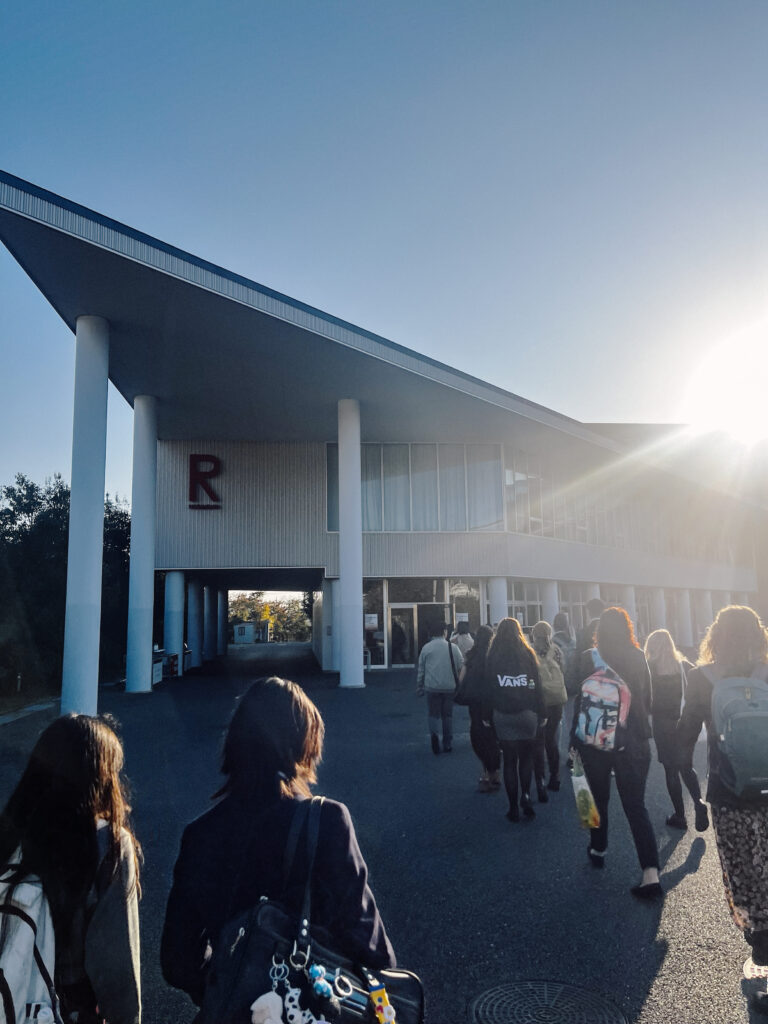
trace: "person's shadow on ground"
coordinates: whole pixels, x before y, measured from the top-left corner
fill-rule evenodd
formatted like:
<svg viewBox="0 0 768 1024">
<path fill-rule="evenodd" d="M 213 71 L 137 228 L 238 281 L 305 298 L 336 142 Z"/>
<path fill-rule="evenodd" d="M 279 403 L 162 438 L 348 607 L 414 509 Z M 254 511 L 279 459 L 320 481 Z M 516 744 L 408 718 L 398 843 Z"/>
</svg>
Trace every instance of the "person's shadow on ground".
<svg viewBox="0 0 768 1024">
<path fill-rule="evenodd" d="M 685 877 L 696 872 L 701 864 L 706 848 L 706 844 L 703 838 L 697 837 L 693 842 L 685 861 L 676 868 L 664 874 L 663 879 L 663 886 L 667 892 L 672 890 Z M 663 867 L 668 861 L 682 838 L 682 834 L 679 838 L 671 839 L 660 852 L 660 861 Z"/>
</svg>

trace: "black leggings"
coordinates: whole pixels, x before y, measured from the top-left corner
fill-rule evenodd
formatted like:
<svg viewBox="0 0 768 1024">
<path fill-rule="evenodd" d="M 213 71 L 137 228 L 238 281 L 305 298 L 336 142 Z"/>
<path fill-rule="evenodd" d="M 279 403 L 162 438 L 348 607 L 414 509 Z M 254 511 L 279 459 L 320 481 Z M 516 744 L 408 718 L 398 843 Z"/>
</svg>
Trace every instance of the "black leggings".
<svg viewBox="0 0 768 1024">
<path fill-rule="evenodd" d="M 481 762 L 485 771 L 490 774 L 499 770 L 501 762 L 499 745 L 493 725 L 483 725 L 481 704 L 472 702 L 469 706 L 470 720 L 470 741 L 473 751 Z"/>
<path fill-rule="evenodd" d="M 666 783 L 667 789 L 672 802 L 675 814 L 681 817 L 685 817 L 681 778 L 696 805 L 701 799 L 701 792 L 699 782 L 693 767 L 689 765 L 683 766 L 664 764 Z"/>
<path fill-rule="evenodd" d="M 500 742 L 503 759 L 503 778 L 510 809 L 515 808 L 519 800 L 524 801 L 530 800 L 530 789 L 533 770 L 533 762 L 535 739 Z"/>
</svg>

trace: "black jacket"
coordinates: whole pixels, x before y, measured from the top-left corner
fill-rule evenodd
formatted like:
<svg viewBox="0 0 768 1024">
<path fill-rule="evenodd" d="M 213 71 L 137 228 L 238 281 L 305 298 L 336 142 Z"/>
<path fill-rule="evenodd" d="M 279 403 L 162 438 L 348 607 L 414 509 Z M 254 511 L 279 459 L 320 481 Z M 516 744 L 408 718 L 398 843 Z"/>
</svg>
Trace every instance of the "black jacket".
<svg viewBox="0 0 768 1024">
<path fill-rule="evenodd" d="M 491 649 L 487 659 L 484 680 L 483 718 L 490 721 L 493 710 L 509 714 L 514 714 L 529 710 L 533 711 L 541 718 L 546 717 L 538 667 L 535 657 L 521 659 L 501 657 Z"/>
<path fill-rule="evenodd" d="M 207 941 L 215 945 L 217 934 L 226 921 L 259 901 L 262 895 L 277 899 L 296 912 L 300 910 L 307 867 L 305 844 L 299 843 L 287 890 L 282 890 L 283 855 L 295 803 L 291 800 L 278 800 L 263 809 L 255 808 L 230 795 L 185 828 L 168 903 L 161 944 L 161 969 L 166 982 L 187 992 L 199 1006 L 204 990 L 203 957 Z M 326 799 L 322 809 L 312 892 L 312 921 L 329 931 L 340 953 L 371 967 L 394 966 L 395 958 L 367 880 L 367 871 L 346 805 Z"/>
</svg>

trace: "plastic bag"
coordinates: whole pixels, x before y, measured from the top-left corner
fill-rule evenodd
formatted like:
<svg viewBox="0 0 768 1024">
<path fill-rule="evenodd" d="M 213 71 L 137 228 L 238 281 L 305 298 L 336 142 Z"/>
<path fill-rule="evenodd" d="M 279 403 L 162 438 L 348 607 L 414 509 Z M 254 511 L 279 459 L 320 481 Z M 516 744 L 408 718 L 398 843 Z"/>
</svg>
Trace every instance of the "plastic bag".
<svg viewBox="0 0 768 1024">
<path fill-rule="evenodd" d="M 600 824 L 600 816 L 596 806 L 595 801 L 587 780 L 580 755 L 575 751 L 571 754 L 573 763 L 571 774 L 576 804 L 581 826 L 586 829 L 598 828 Z"/>
</svg>

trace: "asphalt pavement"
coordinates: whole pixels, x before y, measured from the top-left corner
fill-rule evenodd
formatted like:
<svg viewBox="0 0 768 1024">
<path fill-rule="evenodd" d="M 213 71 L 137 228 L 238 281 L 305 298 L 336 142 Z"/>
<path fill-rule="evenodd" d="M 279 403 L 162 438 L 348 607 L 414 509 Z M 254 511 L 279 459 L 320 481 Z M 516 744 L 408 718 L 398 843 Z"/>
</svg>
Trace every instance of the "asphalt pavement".
<svg viewBox="0 0 768 1024">
<path fill-rule="evenodd" d="M 300 682 L 320 708 L 328 728 L 318 790 L 349 805 L 370 871 L 370 880 L 400 964 L 420 974 L 427 994 L 427 1024 L 461 1024 L 474 1020 L 472 1005 L 486 991 L 527 980 L 578 986 L 637 1024 L 740 1024 L 751 1019 L 745 996 L 754 984 L 742 981 L 741 968 L 749 951 L 727 913 L 713 833 L 673 832 L 663 824 L 671 810 L 660 766 L 653 762 L 648 789 L 648 807 L 657 832 L 666 898 L 662 905 L 639 904 L 628 891 L 640 876 L 629 832 L 614 789 L 606 869 L 598 872 L 586 860 L 587 834 L 579 828 L 569 779 L 532 822 L 508 823 L 504 793 L 484 794 L 475 791 L 480 768 L 469 746 L 467 710 L 456 708 L 454 752 L 434 756 L 429 746 L 425 702 L 416 697 L 412 671 L 367 672 L 365 690 L 340 691 L 337 676 L 322 674 L 302 647 L 273 645 L 244 650 L 231 648 L 227 662 L 139 696 L 103 690 L 99 707 L 119 720 L 133 792 L 134 821 L 145 855 L 141 912 L 145 1024 L 187 1024 L 195 1013 L 187 997 L 166 987 L 160 974 L 157 950 L 172 870 L 183 826 L 207 808 L 219 783 L 218 760 L 222 737 L 236 698 L 256 676 L 273 671 Z M 54 707 L 0 725 L 0 801 L 5 802 L 41 729 L 57 714 Z M 519 1009 L 478 1020 L 477 1024 L 548 1021 L 585 1024 L 616 1018 L 541 1011 L 538 1016 Z M 704 743 L 698 743 L 695 764 L 702 776 L 705 758 Z"/>
</svg>

